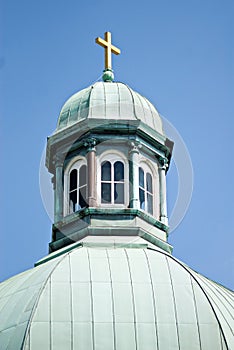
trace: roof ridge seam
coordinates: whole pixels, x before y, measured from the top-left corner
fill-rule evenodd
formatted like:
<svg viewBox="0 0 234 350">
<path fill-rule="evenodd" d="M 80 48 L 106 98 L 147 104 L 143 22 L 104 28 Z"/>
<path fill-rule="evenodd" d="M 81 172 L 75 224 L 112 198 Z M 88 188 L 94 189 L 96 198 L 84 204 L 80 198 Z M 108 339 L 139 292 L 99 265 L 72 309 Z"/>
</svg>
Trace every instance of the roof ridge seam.
<svg viewBox="0 0 234 350">
<path fill-rule="evenodd" d="M 156 309 L 155 287 L 154 286 L 152 277 L 151 268 L 149 261 L 149 258 L 147 254 L 145 249 L 143 249 L 143 253 L 144 252 L 147 264 L 150 278 L 150 281 L 152 293 L 153 305 L 154 315 L 155 325 L 155 329 L 157 344 L 157 348 L 159 348 L 159 344 L 158 327 L 158 321 Z"/>
<path fill-rule="evenodd" d="M 191 275 L 189 275 L 189 278 L 191 286 L 193 296 L 194 300 L 194 306 L 195 310 L 197 327 L 199 342 L 200 348 L 202 349 L 201 332 L 199 323 L 199 319 L 198 315 L 199 315 L 198 309 L 197 300 L 195 296 L 195 293 L 193 281 Z"/>
<path fill-rule="evenodd" d="M 214 304 L 215 304 L 219 311 L 222 315 L 231 331 L 231 332 L 234 336 L 234 333 L 225 316 L 221 310 L 218 306 L 211 294 L 215 292 L 211 290 L 213 289 L 207 284 L 207 281 L 203 281 L 203 282 L 207 287 L 210 291 L 209 293 L 208 291 L 208 293 Z M 226 307 L 224 303 L 223 305 L 228 314 L 230 314 L 231 318 L 234 319 L 232 315 L 229 311 L 227 307 Z M 227 302 L 230 306 L 232 306 L 226 298 L 220 293 L 218 293 L 222 295 L 222 296 Z M 218 295 L 217 297 L 221 303 L 220 297 Z"/>
<path fill-rule="evenodd" d="M 142 96 L 148 106 L 148 108 L 149 108 L 152 119 L 152 123 L 153 123 L 155 129 L 157 128 L 155 118 L 154 118 L 151 106 L 151 102 L 144 96 Z"/>
<path fill-rule="evenodd" d="M 134 323 L 133 321 L 134 332 L 134 336 L 136 349 L 138 349 L 137 329 L 137 320 L 136 307 L 135 292 L 134 294 L 133 282 L 131 270 L 130 263 L 129 255 L 128 254 L 126 248 L 124 248 L 125 256 L 127 261 L 128 269 L 130 280 L 130 285 L 132 301 L 133 317 Z"/>
<path fill-rule="evenodd" d="M 202 286 L 198 279 L 194 275 L 192 272 L 193 270 L 184 265 L 183 263 L 171 256 L 167 255 L 168 256 L 173 260 L 177 262 L 181 266 L 185 269 L 196 282 L 204 294 L 212 310 L 220 328 L 221 333 L 223 336 L 226 347 L 227 345 L 227 350 L 228 348 L 227 340 L 223 329 L 223 328 L 216 312 L 213 305 L 212 304 L 207 293 L 203 287 Z M 195 271 L 194 273 L 196 273 Z"/>
<path fill-rule="evenodd" d="M 175 315 L 174 315 L 176 323 L 175 321 L 175 324 L 176 329 L 178 344 L 178 349 L 180 349 L 180 335 L 179 331 L 178 314 L 176 301 L 175 290 L 173 283 L 171 272 L 168 259 L 168 255 L 166 256 L 165 257 L 166 263 L 169 276 L 170 281 L 170 285 L 172 292 L 172 296 L 174 309 Z"/>
<path fill-rule="evenodd" d="M 96 81 L 93 85 L 92 83 L 90 90 L 88 100 L 88 104 L 87 119 L 89 116 L 92 117 L 92 109 L 93 109 L 91 105 L 90 107 L 91 96 L 93 92 L 94 88 L 97 83 Z"/>
<path fill-rule="evenodd" d="M 137 117 L 135 105 L 134 101 L 135 102 L 133 94 L 133 90 L 126 84 L 124 84 L 127 88 L 129 91 L 132 98 L 132 100 L 133 112 L 136 119 L 139 120 Z"/>
<path fill-rule="evenodd" d="M 119 84 L 120 83 L 116 82 L 118 93 L 118 114 L 119 118 L 121 118 L 120 107 L 120 89 Z"/>
<path fill-rule="evenodd" d="M 38 306 L 40 298 L 46 286 L 46 285 L 52 274 L 55 270 L 57 267 L 65 257 L 66 256 L 70 253 L 68 252 L 67 254 L 61 255 L 61 258 L 55 265 L 49 273 L 49 274 L 39 291 L 35 302 L 32 308 L 32 310 L 28 319 L 27 325 L 23 338 L 22 343 L 23 347 L 22 349 L 26 348 L 24 347 L 26 340 L 29 333 L 33 318 L 35 314 L 37 306 Z"/>
</svg>

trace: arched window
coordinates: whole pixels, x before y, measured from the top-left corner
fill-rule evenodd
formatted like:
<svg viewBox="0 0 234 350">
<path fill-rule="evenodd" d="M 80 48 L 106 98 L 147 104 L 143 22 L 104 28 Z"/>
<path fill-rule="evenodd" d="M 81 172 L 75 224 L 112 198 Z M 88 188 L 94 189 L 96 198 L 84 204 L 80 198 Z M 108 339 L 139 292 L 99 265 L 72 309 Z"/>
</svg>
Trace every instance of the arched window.
<svg viewBox="0 0 234 350">
<path fill-rule="evenodd" d="M 77 211 L 87 206 L 86 197 L 87 199 L 87 168 L 84 164 L 79 166 L 79 163 L 76 163 L 72 168 L 72 169 L 69 174 L 69 194 L 68 192 L 69 198 L 69 214 Z"/>
<path fill-rule="evenodd" d="M 104 161 L 101 165 L 101 203 L 110 204 L 124 204 L 125 200 L 124 199 L 124 163 L 120 161 L 112 162 L 108 161 Z"/>
<path fill-rule="evenodd" d="M 150 173 L 146 171 L 141 167 L 139 169 L 139 191 L 140 209 L 141 209 L 151 214 L 153 214 L 153 194 L 152 177 Z"/>
</svg>

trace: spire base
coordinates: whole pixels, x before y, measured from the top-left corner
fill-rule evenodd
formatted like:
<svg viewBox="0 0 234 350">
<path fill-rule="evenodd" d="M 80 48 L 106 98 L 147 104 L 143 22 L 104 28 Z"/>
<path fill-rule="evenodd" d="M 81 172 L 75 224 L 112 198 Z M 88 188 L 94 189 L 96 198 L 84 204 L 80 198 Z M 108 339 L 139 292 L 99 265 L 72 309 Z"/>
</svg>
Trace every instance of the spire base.
<svg viewBox="0 0 234 350">
<path fill-rule="evenodd" d="M 114 78 L 114 73 L 112 69 L 107 68 L 107 70 L 106 68 L 103 72 L 102 78 L 104 82 L 113 82 Z"/>
</svg>

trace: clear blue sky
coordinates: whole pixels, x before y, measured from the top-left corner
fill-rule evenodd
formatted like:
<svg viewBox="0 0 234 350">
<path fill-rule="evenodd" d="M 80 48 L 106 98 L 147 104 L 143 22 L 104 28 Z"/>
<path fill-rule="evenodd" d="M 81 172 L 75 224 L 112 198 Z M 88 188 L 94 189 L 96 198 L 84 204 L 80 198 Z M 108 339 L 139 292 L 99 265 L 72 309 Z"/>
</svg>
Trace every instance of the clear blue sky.
<svg viewBox="0 0 234 350">
<path fill-rule="evenodd" d="M 234 258 L 233 254 L 234 234 L 233 136 L 234 84 L 234 58 L 233 29 L 234 4 L 232 0 L 209 0 L 121 1 L 31 1 L 27 0 L 17 1 L 10 0 L 2 2 L 0 39 L 1 47 L 0 65 L 1 83 L 1 197 L 0 280 L 32 267 L 34 263 L 47 253 L 47 247 L 51 237 L 51 222 L 45 211 L 41 200 L 38 181 L 40 159 L 47 137 L 55 128 L 59 112 L 66 99 L 75 92 L 93 83 L 103 72 L 103 50 L 95 44 L 95 37 L 102 36 L 107 30 L 112 32 L 114 44 L 121 48 L 122 54 L 114 59 L 115 79 L 125 83 L 148 98 L 179 132 L 188 148 L 194 168 L 194 190 L 190 207 L 182 223 L 170 236 L 170 242 L 174 247 L 174 255 L 196 270 L 230 288 L 234 288 Z M 175 168 L 168 173 L 169 207 L 171 211 L 175 197 L 177 182 Z"/>
</svg>

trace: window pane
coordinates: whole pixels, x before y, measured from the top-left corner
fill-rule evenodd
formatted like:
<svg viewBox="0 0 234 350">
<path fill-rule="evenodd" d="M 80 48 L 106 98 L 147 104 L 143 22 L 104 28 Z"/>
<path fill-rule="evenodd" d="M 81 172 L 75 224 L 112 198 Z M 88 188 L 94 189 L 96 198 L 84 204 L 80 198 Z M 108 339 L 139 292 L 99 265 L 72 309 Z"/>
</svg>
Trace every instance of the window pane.
<svg viewBox="0 0 234 350">
<path fill-rule="evenodd" d="M 124 184 L 122 183 L 115 183 L 114 186 L 114 203 L 119 204 L 123 204 L 124 202 Z"/>
<path fill-rule="evenodd" d="M 118 161 L 116 163 L 115 161 L 114 168 L 114 181 L 123 181 L 124 179 L 124 164 L 122 162 Z"/>
<path fill-rule="evenodd" d="M 104 203 L 111 203 L 111 184 L 109 183 L 102 183 L 101 186 L 101 202 Z"/>
<path fill-rule="evenodd" d="M 102 162 L 101 171 L 101 180 L 107 181 L 111 181 L 111 163 L 107 161 L 103 163 Z"/>
<path fill-rule="evenodd" d="M 87 206 L 86 197 L 87 186 L 83 186 L 82 188 L 79 188 L 79 206 L 78 210 Z"/>
<path fill-rule="evenodd" d="M 75 169 L 73 169 L 70 174 L 70 191 L 71 191 L 77 188 L 77 170 Z"/>
<path fill-rule="evenodd" d="M 147 173 L 146 176 L 146 182 L 147 192 L 148 190 L 151 194 L 153 192 L 152 189 L 152 178 L 151 174 Z"/>
<path fill-rule="evenodd" d="M 144 190 L 140 189 L 139 188 L 139 193 L 140 205 L 140 209 L 146 210 L 145 209 L 145 194 Z"/>
<path fill-rule="evenodd" d="M 144 172 L 142 168 L 139 168 L 139 186 L 144 188 Z"/>
<path fill-rule="evenodd" d="M 74 191 L 69 194 L 69 196 L 70 212 L 74 212 L 76 211 L 77 201 L 77 190 Z"/>
<path fill-rule="evenodd" d="M 152 214 L 153 216 L 153 197 L 152 195 L 148 193 L 147 196 L 147 209 L 148 213 Z"/>
<path fill-rule="evenodd" d="M 79 187 L 80 187 L 86 184 L 86 165 L 82 165 L 79 171 Z"/>
</svg>

